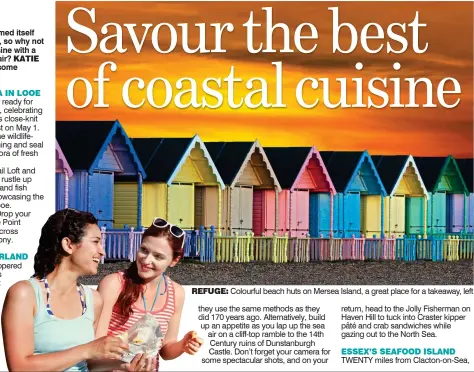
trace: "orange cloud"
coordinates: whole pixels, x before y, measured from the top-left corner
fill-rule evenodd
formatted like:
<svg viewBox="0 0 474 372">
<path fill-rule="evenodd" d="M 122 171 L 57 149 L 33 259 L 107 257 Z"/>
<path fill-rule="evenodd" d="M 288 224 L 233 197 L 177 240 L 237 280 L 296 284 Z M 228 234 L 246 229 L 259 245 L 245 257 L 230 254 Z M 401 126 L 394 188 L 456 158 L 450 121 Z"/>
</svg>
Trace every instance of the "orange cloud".
<svg viewBox="0 0 474 372">
<path fill-rule="evenodd" d="M 58 2 L 57 7 L 57 120 L 85 120 L 120 119 L 130 136 L 188 136 L 197 133 L 205 140 L 252 140 L 257 138 L 266 146 L 288 146 L 315 145 L 322 150 L 353 150 L 368 149 L 371 153 L 394 154 L 472 156 L 473 148 L 472 108 L 473 104 L 472 24 L 473 3 L 396 3 L 341 3 L 213 3 L 199 2 L 177 3 L 135 3 L 120 2 L 78 3 Z M 137 32 L 144 32 L 140 24 L 167 22 L 179 29 L 178 23 L 207 23 L 205 44 L 210 48 L 215 44 L 210 23 L 233 23 L 234 31 L 224 34 L 223 45 L 227 53 L 192 55 L 184 53 L 180 45 L 172 54 L 159 54 L 152 48 L 150 33 L 145 39 L 141 54 L 134 52 L 131 38 L 124 32 L 123 46 L 129 48 L 126 54 L 104 54 L 97 50 L 89 54 L 67 53 L 67 38 L 71 37 L 76 47 L 88 48 L 88 39 L 68 27 L 67 18 L 71 9 L 80 6 L 96 8 L 96 24 L 92 23 L 83 13 L 76 19 L 91 28 L 101 37 L 101 27 L 108 22 L 135 23 Z M 338 102 L 342 90 L 336 78 L 347 78 L 347 98 L 350 103 L 355 103 L 356 86 L 352 78 L 362 78 L 367 81 L 375 77 L 404 79 L 425 77 L 432 80 L 435 104 L 437 83 L 445 77 L 455 78 L 462 86 L 461 103 L 455 108 L 387 108 L 382 109 L 342 108 L 331 109 L 324 106 L 321 89 L 315 91 L 306 86 L 304 96 L 308 102 L 320 99 L 318 106 L 309 110 L 301 107 L 295 96 L 296 85 L 305 77 L 328 78 L 330 102 Z M 200 85 L 207 77 L 225 79 L 233 65 L 236 76 L 244 80 L 235 85 L 233 101 L 238 102 L 251 91 L 244 84 L 250 79 L 259 77 L 268 83 L 268 102 L 276 102 L 276 74 L 272 62 L 281 61 L 283 65 L 282 99 L 287 108 L 252 109 L 245 107 L 234 109 L 227 104 L 227 84 L 221 83 L 223 103 L 218 109 L 200 108 L 179 109 L 172 101 L 165 109 L 157 109 L 146 103 L 139 109 L 128 108 L 122 100 L 122 87 L 129 78 L 139 77 L 146 83 L 157 77 L 164 77 L 173 88 L 173 97 L 177 94 L 176 82 L 184 76 L 196 80 L 198 102 L 205 96 L 209 104 L 214 105 L 218 102 L 204 93 Z M 360 31 L 365 24 L 376 21 L 385 29 L 393 22 L 410 23 L 419 11 L 419 21 L 428 25 L 420 30 L 420 45 L 429 44 L 426 54 L 416 54 L 409 48 L 405 54 L 397 55 L 384 53 L 368 54 L 359 46 L 352 54 L 332 54 L 332 21 L 331 6 L 338 6 L 340 22 L 350 22 Z M 265 25 L 264 5 L 273 7 L 273 21 L 286 23 L 292 32 L 302 22 L 310 22 L 318 27 L 317 50 L 312 53 L 266 53 L 252 54 L 247 51 L 245 30 L 242 26 L 253 10 L 255 22 Z M 90 80 L 97 98 L 95 78 L 100 64 L 112 60 L 117 66 L 117 71 L 106 70 L 105 98 L 110 108 L 94 108 L 93 103 L 84 109 L 74 109 L 65 95 L 70 81 L 79 76 Z M 134 82 L 129 99 L 136 104 L 147 96 Z M 157 102 L 165 102 L 164 84 L 157 84 L 153 96 Z M 199 43 L 197 28 L 190 27 L 189 44 L 195 48 Z M 283 31 L 276 30 L 273 41 L 275 49 L 283 48 Z M 254 46 L 265 39 L 264 26 L 255 31 Z M 340 43 L 346 47 L 350 46 L 349 33 L 345 29 L 340 36 Z M 417 89 L 417 101 L 421 104 L 427 100 L 421 83 Z M 84 102 L 85 89 L 78 84 L 75 94 L 78 102 Z M 160 33 L 160 46 L 170 42 L 168 33 Z M 400 100 L 408 103 L 408 91 L 405 85 Z M 410 29 L 405 35 L 410 47 L 413 34 Z M 357 62 L 365 64 L 362 72 L 354 69 Z M 371 40 L 369 46 L 374 49 L 381 41 Z M 392 68 L 394 61 L 402 65 L 398 72 Z M 262 95 L 256 94 L 251 102 L 258 102 Z M 190 94 L 185 94 L 183 102 L 189 102 Z M 313 41 L 308 41 L 303 45 L 308 49 Z M 365 97 L 368 93 L 365 82 L 363 90 Z M 254 89 L 260 87 L 260 82 L 255 82 Z M 106 45 L 112 47 L 112 39 Z"/>
</svg>

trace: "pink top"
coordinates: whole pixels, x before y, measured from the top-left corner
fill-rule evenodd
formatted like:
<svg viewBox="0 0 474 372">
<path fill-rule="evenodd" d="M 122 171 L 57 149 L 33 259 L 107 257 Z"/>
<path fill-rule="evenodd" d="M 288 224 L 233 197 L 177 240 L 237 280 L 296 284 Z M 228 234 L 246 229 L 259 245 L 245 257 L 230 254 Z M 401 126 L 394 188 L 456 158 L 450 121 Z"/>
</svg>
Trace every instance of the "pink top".
<svg viewBox="0 0 474 372">
<path fill-rule="evenodd" d="M 117 304 L 115 304 L 112 313 L 108 330 L 108 335 L 115 336 L 119 336 L 130 328 L 133 324 L 147 313 L 143 310 L 132 304 L 133 312 L 128 319 L 119 313 L 119 309 Z M 175 294 L 173 282 L 166 275 L 166 280 L 168 284 L 165 303 L 161 309 L 150 312 L 160 324 L 162 334 L 165 338 L 168 328 L 168 322 L 175 312 Z M 121 272 L 122 290 L 124 285 L 123 276 L 124 272 Z M 157 355 L 157 362 L 156 371 L 158 370 L 159 358 Z"/>
</svg>

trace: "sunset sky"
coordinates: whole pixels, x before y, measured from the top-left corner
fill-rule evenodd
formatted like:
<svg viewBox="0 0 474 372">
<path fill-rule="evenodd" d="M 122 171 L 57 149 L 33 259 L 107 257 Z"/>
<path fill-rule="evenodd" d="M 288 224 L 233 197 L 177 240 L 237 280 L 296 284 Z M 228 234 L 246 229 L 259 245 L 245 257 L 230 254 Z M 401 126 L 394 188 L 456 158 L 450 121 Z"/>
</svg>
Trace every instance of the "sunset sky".
<svg viewBox="0 0 474 372">
<path fill-rule="evenodd" d="M 163 3 L 141 2 L 57 2 L 57 98 L 57 120 L 120 120 L 130 137 L 185 137 L 197 134 L 205 141 L 259 140 L 263 146 L 316 146 L 320 150 L 367 150 L 372 154 L 412 154 L 418 156 L 443 156 L 472 157 L 473 150 L 473 3 L 341 2 L 296 3 L 230 2 L 169 2 Z M 122 99 L 122 87 L 129 78 L 139 77 L 146 83 L 159 76 L 166 79 L 174 86 L 173 97 L 180 91 L 174 85 L 182 77 L 194 78 L 198 87 L 198 98 L 205 96 L 200 84 L 207 78 L 226 78 L 234 65 L 235 77 L 245 80 L 234 89 L 235 101 L 245 97 L 249 91 L 244 84 L 250 78 L 261 77 L 268 82 L 268 101 L 275 104 L 275 67 L 271 64 L 278 61 L 283 63 L 283 98 L 286 108 L 232 109 L 226 103 L 227 84 L 223 84 L 219 90 L 224 96 L 224 104 L 216 109 L 191 108 L 179 109 L 172 103 L 165 109 L 156 109 L 147 103 L 139 109 L 127 108 Z M 368 80 L 375 78 L 429 78 L 433 84 L 433 101 L 438 108 L 328 108 L 324 106 L 322 90 L 312 91 L 307 83 L 303 95 L 308 102 L 320 99 L 319 105 L 311 109 L 301 108 L 295 97 L 297 83 L 305 77 L 329 78 L 331 103 L 339 100 L 340 86 L 336 78 L 348 78 L 348 103 L 355 103 L 356 88 L 351 78 L 362 78 L 364 82 L 364 104 L 370 95 L 377 105 L 383 101 L 368 92 Z M 105 23 L 136 24 L 137 39 L 141 40 L 144 29 L 141 24 L 152 23 L 140 54 L 135 51 L 127 29 L 123 26 L 123 47 L 128 49 L 126 53 L 103 54 L 98 47 L 90 54 L 68 53 L 67 40 L 70 36 L 76 48 L 88 49 L 90 39 L 68 27 L 68 13 L 76 7 L 96 8 L 96 21 L 94 25 L 85 12 L 76 12 L 75 21 L 96 31 L 100 40 L 115 32 L 110 27 L 107 36 L 100 33 Z M 367 41 L 370 48 L 385 47 L 378 53 L 366 53 L 359 42 L 354 52 L 348 54 L 332 53 L 332 35 L 333 15 L 328 7 L 339 7 L 339 23 L 348 22 L 354 25 L 360 34 L 365 24 L 377 21 L 384 31 L 384 39 Z M 255 22 L 263 25 L 254 32 L 254 47 L 265 40 L 266 15 L 262 8 L 267 6 L 273 7 L 273 23 L 282 22 L 289 26 L 291 33 L 290 43 L 293 53 L 249 53 L 246 44 L 246 30 L 243 26 L 253 10 Z M 186 54 L 182 48 L 182 33 L 178 23 L 189 23 L 189 46 L 195 49 L 199 43 L 199 33 L 195 23 L 206 23 L 206 46 L 211 50 L 214 46 L 215 33 L 211 23 L 232 23 L 234 30 L 223 34 L 222 45 L 227 53 Z M 94 90 L 94 99 L 87 109 L 75 109 L 67 99 L 67 85 L 78 76 L 89 79 Z M 151 41 L 152 29 L 158 23 L 169 23 L 178 30 L 177 48 L 171 53 L 161 54 L 154 50 Z M 445 98 L 449 104 L 460 98 L 460 104 L 454 109 L 443 108 L 439 103 L 436 92 L 439 81 L 447 77 L 456 78 L 463 93 Z M 294 30 L 302 23 L 311 23 L 317 28 L 318 40 L 303 40 L 302 46 L 308 49 L 317 42 L 317 50 L 308 54 L 298 53 L 293 40 Z M 117 64 L 117 72 L 106 68 L 105 100 L 110 108 L 93 108 L 97 100 L 96 78 L 99 66 L 108 60 Z M 402 44 L 387 37 L 387 26 L 393 23 L 406 23 L 406 34 L 398 26 L 392 29 L 408 40 L 408 50 L 402 54 L 387 53 L 387 41 L 398 51 Z M 415 19 L 418 10 L 420 22 L 428 25 L 419 29 L 419 47 L 428 43 L 428 51 L 419 55 L 413 51 L 412 28 L 407 26 Z M 140 91 L 135 83 L 131 85 L 131 101 L 137 104 L 146 96 L 146 89 Z M 340 31 L 339 42 L 344 49 L 350 47 L 350 33 L 346 27 Z M 170 35 L 164 27 L 159 34 L 159 42 L 163 49 L 169 47 Z M 275 50 L 283 48 L 283 30 L 276 30 L 273 38 Z M 78 104 L 84 102 L 85 94 L 82 83 L 78 83 L 74 94 Z M 419 83 L 416 100 L 420 105 L 426 102 L 424 83 Z M 407 83 L 402 81 L 401 103 L 408 103 Z M 158 85 L 155 94 L 157 102 L 163 102 L 163 85 Z M 374 85 L 386 91 L 393 102 L 393 85 L 389 83 L 388 88 Z M 356 62 L 364 63 L 362 72 L 355 69 Z M 394 61 L 402 64 L 399 71 L 393 70 Z M 218 101 L 207 95 L 206 100 L 212 105 Z M 106 46 L 112 49 L 115 39 L 107 42 Z M 375 36 L 376 30 L 372 26 L 368 35 Z M 189 94 L 183 97 L 185 103 L 189 102 Z M 307 26 L 301 34 L 309 35 Z M 446 89 L 453 89 L 452 84 L 447 84 Z M 258 102 L 259 95 L 251 101 Z"/>
</svg>

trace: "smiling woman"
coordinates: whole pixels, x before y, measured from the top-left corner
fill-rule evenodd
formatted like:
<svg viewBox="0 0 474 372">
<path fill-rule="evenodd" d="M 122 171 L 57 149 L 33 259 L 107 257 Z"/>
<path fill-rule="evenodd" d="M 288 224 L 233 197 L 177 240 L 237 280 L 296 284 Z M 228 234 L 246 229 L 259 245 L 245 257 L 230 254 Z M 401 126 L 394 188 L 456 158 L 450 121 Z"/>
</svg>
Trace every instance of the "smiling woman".
<svg viewBox="0 0 474 372">
<path fill-rule="evenodd" d="M 103 337 L 95 340 L 95 331 L 102 308 L 102 301 L 99 293 L 77 283 L 80 276 L 97 274 L 100 258 L 105 254 L 101 242 L 101 233 L 97 225 L 97 220 L 92 214 L 71 209 L 65 209 L 57 212 L 51 216 L 42 228 L 38 249 L 34 259 L 34 274 L 29 280 L 18 282 L 9 289 L 5 301 L 2 314 L 2 330 L 8 371 L 43 371 L 47 370 L 88 371 L 88 361 L 97 358 L 118 359 L 128 346 L 116 337 Z"/>
<path fill-rule="evenodd" d="M 119 336 L 127 333 L 130 328 L 146 314 L 153 316 L 159 323 L 162 336 L 162 344 L 159 354 L 165 360 L 177 358 L 184 353 L 193 354 L 197 352 L 203 342 L 194 331 L 188 332 L 181 340 L 177 341 L 180 321 L 184 300 L 184 289 L 164 274 L 167 268 L 175 266 L 183 255 L 183 249 L 185 234 L 180 228 L 160 218 L 155 218 L 150 227 L 144 232 L 141 244 L 136 259 L 126 271 L 108 275 L 99 283 L 98 290 L 104 299 L 104 306 L 98 329 L 98 335 L 104 335 Z M 141 366 L 147 368 L 150 363 L 150 359 L 141 361 Z M 154 370 L 158 370 L 158 355 L 154 355 L 149 358 L 156 358 L 156 366 Z M 117 365 L 109 365 L 110 369 L 115 369 Z"/>
</svg>

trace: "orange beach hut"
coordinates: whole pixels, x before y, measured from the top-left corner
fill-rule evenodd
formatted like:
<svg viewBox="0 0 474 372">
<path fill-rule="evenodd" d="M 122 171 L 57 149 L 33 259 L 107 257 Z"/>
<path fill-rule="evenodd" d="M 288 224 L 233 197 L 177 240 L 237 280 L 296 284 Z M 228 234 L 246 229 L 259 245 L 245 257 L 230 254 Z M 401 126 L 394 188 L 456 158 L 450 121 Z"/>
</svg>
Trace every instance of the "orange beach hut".
<svg viewBox="0 0 474 372">
<path fill-rule="evenodd" d="M 236 233 L 240 235 L 253 231 L 255 235 L 273 235 L 278 228 L 278 195 L 281 190 L 279 182 L 263 148 L 257 140 L 253 142 L 206 142 L 205 144 L 225 184 L 222 206 L 222 217 L 223 227 L 220 233 L 227 235 Z"/>
</svg>

